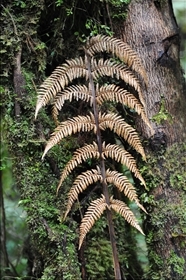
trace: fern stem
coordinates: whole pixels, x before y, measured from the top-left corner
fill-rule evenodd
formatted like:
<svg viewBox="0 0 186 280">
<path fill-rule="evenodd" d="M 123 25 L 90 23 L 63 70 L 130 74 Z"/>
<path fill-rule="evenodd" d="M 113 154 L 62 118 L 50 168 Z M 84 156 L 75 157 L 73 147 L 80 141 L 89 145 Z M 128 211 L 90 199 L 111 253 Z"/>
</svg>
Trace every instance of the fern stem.
<svg viewBox="0 0 186 280">
<path fill-rule="evenodd" d="M 110 209 L 109 210 L 110 202 L 108 187 L 106 183 L 105 184 L 106 173 L 105 162 L 102 156 L 102 144 L 101 131 L 99 125 L 99 120 L 98 107 L 96 99 L 96 92 L 92 75 L 91 70 L 91 62 L 90 57 L 87 53 L 85 48 L 85 52 L 87 59 L 87 65 L 89 78 L 91 93 L 92 91 L 93 103 L 93 111 L 95 120 L 96 128 L 96 133 L 97 139 L 98 149 L 100 156 L 100 162 L 101 172 L 103 180 L 102 185 L 103 189 L 103 193 L 105 197 L 106 202 L 108 206 L 106 210 L 108 223 L 110 239 L 112 250 L 114 268 L 115 278 L 116 280 L 120 280 L 121 279 L 121 275 L 117 249 L 116 244 L 115 232 L 113 222 L 112 213 Z"/>
<path fill-rule="evenodd" d="M 95 120 L 96 128 L 97 134 L 96 132 L 98 147 L 99 153 L 101 158 L 102 153 L 102 149 L 101 132 L 99 126 L 98 109 L 97 103 L 96 100 L 96 92 L 92 75 L 91 70 L 91 64 L 90 57 L 86 52 L 86 48 L 85 51 L 87 59 L 87 65 L 89 78 L 91 93 L 92 91 L 93 103 L 93 111 Z"/>
</svg>

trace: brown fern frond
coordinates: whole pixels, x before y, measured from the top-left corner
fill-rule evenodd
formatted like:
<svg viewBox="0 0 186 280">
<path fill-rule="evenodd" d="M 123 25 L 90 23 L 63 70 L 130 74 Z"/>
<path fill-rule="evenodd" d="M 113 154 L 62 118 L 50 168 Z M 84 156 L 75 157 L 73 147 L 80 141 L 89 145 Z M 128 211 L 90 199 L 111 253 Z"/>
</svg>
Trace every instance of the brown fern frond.
<svg viewBox="0 0 186 280">
<path fill-rule="evenodd" d="M 102 105 L 103 102 L 107 101 L 118 102 L 134 110 L 140 115 L 142 119 L 150 128 L 152 130 L 151 124 L 150 123 L 146 115 L 145 111 L 143 107 L 136 97 L 132 94 L 120 87 L 113 84 L 109 84 L 111 85 L 105 85 L 99 88 L 97 86 L 97 100 L 98 104 Z"/>
<path fill-rule="evenodd" d="M 139 99 L 142 104 L 144 107 L 145 109 L 145 103 L 141 89 L 141 87 L 140 82 L 132 72 L 125 66 L 120 63 L 116 62 L 111 59 L 103 60 L 104 59 L 99 59 L 98 62 L 94 59 L 92 58 L 91 62 L 92 68 L 92 75 L 95 80 L 99 78 L 101 76 L 109 76 L 114 78 L 115 76 L 117 79 L 121 79 L 126 83 L 133 87 L 138 93 Z"/>
<path fill-rule="evenodd" d="M 86 235 L 93 226 L 94 224 L 100 217 L 103 213 L 107 206 L 104 195 L 102 195 L 102 198 L 97 199 L 91 202 L 91 203 L 86 212 L 84 217 L 81 222 L 80 229 L 79 248 L 80 249 L 84 239 Z"/>
<path fill-rule="evenodd" d="M 57 122 L 58 111 L 60 111 L 63 106 L 65 101 L 68 100 L 71 102 L 73 97 L 75 99 L 78 101 L 80 99 L 82 100 L 90 103 L 90 107 L 91 105 L 92 107 L 93 99 L 91 95 L 91 92 L 86 85 L 77 85 L 75 86 L 73 85 L 58 93 L 54 100 L 52 110 L 52 115 L 53 119 Z"/>
<path fill-rule="evenodd" d="M 115 144 L 107 144 L 105 147 L 105 141 L 102 146 L 102 157 L 110 157 L 118 162 L 122 163 L 124 165 L 133 173 L 134 173 L 135 177 L 139 179 L 145 187 L 147 187 L 146 186 L 145 182 L 140 173 L 136 165 L 136 161 L 135 160 L 131 155 L 130 153 L 129 153 L 121 147 Z"/>
<path fill-rule="evenodd" d="M 117 115 L 117 114 L 112 113 L 106 114 L 101 115 L 101 113 L 99 113 L 99 125 L 100 129 L 105 130 L 106 128 L 110 128 L 110 130 L 112 130 L 118 135 L 124 138 L 135 150 L 141 154 L 144 159 L 146 159 L 145 153 L 140 141 L 139 137 L 135 129 L 131 126 L 125 122 L 124 122 L 122 117 Z"/>
<path fill-rule="evenodd" d="M 102 182 L 103 179 L 99 167 L 96 168 L 98 169 L 92 169 L 85 172 L 84 172 L 77 177 L 72 186 L 68 195 L 68 200 L 66 214 L 65 212 L 64 219 L 65 219 L 71 209 L 71 208 L 73 204 L 78 198 L 79 193 L 83 192 L 88 186 L 98 181 Z"/>
<path fill-rule="evenodd" d="M 100 52 L 105 52 L 109 53 L 110 52 L 114 55 L 118 57 L 121 61 L 125 62 L 128 66 L 141 75 L 147 85 L 147 77 L 146 72 L 142 63 L 137 53 L 126 43 L 119 39 L 107 36 L 102 35 L 98 35 L 96 36 L 91 38 L 86 44 L 87 52 L 90 56 L 94 56 L 95 53 Z"/>
<path fill-rule="evenodd" d="M 144 234 L 135 217 L 133 213 L 127 205 L 123 202 L 119 200 L 115 199 L 114 200 L 112 196 L 110 199 L 110 208 L 114 210 L 116 212 L 123 216 L 126 221 L 134 227 L 140 232 L 144 235 Z"/>
<path fill-rule="evenodd" d="M 58 126 L 52 134 L 50 139 L 48 141 L 43 154 L 42 159 L 43 159 L 47 152 L 55 145 L 61 141 L 64 137 L 69 136 L 73 133 L 75 134 L 76 133 L 81 131 L 85 131 L 87 132 L 93 130 L 96 134 L 96 126 L 94 121 L 94 117 L 92 113 L 90 111 L 90 116 L 78 116 L 63 122 Z"/>
<path fill-rule="evenodd" d="M 43 106 L 47 105 L 50 101 L 54 99 L 58 92 L 62 91 L 68 84 L 70 82 L 75 78 L 84 77 L 88 80 L 88 73 L 86 69 L 85 63 L 81 57 L 71 60 L 67 60 L 62 66 L 58 66 L 53 72 L 43 83 L 40 87 L 38 91 L 38 97 L 36 106 L 35 117 L 36 118 L 39 111 Z"/>
<path fill-rule="evenodd" d="M 67 164 L 64 169 L 61 175 L 59 183 L 57 189 L 57 193 L 61 185 L 66 178 L 73 169 L 84 161 L 85 161 L 90 158 L 99 158 L 100 156 L 97 145 L 94 141 L 93 144 L 86 145 L 83 147 L 76 150 L 72 158 Z"/>
<path fill-rule="evenodd" d="M 121 173 L 120 173 L 116 171 L 110 171 L 108 168 L 106 171 L 106 179 L 105 179 L 107 183 L 113 184 L 118 188 L 120 192 L 123 192 L 125 196 L 129 198 L 131 201 L 135 201 L 135 202 L 138 206 L 139 207 L 146 213 L 147 213 L 145 209 L 140 203 L 135 189 L 133 185 L 129 182 L 128 178 Z"/>
</svg>

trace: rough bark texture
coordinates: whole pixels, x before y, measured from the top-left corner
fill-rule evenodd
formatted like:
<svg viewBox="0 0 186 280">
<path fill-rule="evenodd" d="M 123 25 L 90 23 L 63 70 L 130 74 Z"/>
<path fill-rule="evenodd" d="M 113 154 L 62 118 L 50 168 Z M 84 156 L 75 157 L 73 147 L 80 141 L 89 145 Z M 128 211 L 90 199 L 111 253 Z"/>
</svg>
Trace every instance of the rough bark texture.
<svg viewBox="0 0 186 280">
<path fill-rule="evenodd" d="M 184 143 L 186 143 L 186 102 L 185 85 L 181 68 L 180 69 L 179 54 L 180 43 L 179 36 L 179 30 L 173 13 L 171 1 L 167 0 L 163 1 L 158 1 L 146 0 L 140 1 L 132 0 L 129 6 L 128 16 L 126 22 L 117 29 L 117 36 L 121 38 L 137 51 L 147 71 L 148 79 L 148 87 L 143 91 L 147 107 L 147 114 L 152 120 L 155 131 L 155 135 L 151 137 L 150 132 L 146 126 L 140 121 L 137 123 L 138 129 L 144 137 L 149 140 L 146 149 L 150 159 L 147 164 L 149 170 L 146 175 L 146 179 L 152 189 L 151 193 L 154 195 L 155 203 L 152 214 L 149 215 L 146 231 L 148 233 L 149 249 L 149 255 L 151 259 L 152 268 L 156 271 L 156 276 L 151 275 L 151 279 L 185 279 L 186 269 L 186 236 L 185 203 L 186 199 L 185 194 L 185 179 L 186 170 L 185 163 L 186 151 Z"/>
<path fill-rule="evenodd" d="M 165 1 L 153 1 L 145 0 L 141 1 L 132 1 L 129 10 L 126 22 L 117 31 L 118 35 L 121 34 L 122 39 L 138 52 L 147 71 L 149 84 L 147 88 L 144 92 L 147 108 L 147 112 L 150 119 L 159 112 L 163 97 L 165 101 L 165 109 L 170 116 L 171 121 L 167 121 L 164 125 L 155 125 L 157 134 L 163 133 L 167 136 L 167 145 L 171 145 L 173 143 L 183 141 L 186 137 L 186 129 L 185 125 L 186 121 L 186 116 L 185 112 L 186 106 L 186 94 L 184 94 L 183 81 L 183 74 L 180 67 L 179 58 L 179 51 L 180 45 L 179 34 L 179 30 L 173 14 L 171 2 L 167 0 Z M 140 129 L 147 138 L 150 137 L 148 128 L 141 123 L 140 125 L 141 129 Z"/>
</svg>

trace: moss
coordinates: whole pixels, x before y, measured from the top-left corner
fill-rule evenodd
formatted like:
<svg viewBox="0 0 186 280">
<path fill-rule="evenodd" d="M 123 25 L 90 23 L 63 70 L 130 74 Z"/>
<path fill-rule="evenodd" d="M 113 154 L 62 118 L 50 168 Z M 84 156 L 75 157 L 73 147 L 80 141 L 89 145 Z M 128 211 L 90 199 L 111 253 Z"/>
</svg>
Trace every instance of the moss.
<svg viewBox="0 0 186 280">
<path fill-rule="evenodd" d="M 186 269 L 186 265 L 183 259 L 183 252 L 186 245 L 186 194 L 185 190 L 186 180 L 186 147 L 185 142 L 181 144 L 175 144 L 166 150 L 159 151 L 156 156 L 149 157 L 147 165 L 141 169 L 144 177 L 149 188 L 151 191 L 141 195 L 149 214 L 146 219 L 145 226 L 147 234 L 147 242 L 149 251 L 150 269 L 147 277 L 151 277 L 151 279 L 184 279 Z"/>
<path fill-rule="evenodd" d="M 76 230 L 77 224 L 72 220 L 69 226 L 60 223 L 60 213 L 63 209 L 65 195 L 68 191 L 68 182 L 63 190 L 64 197 L 60 195 L 56 198 L 56 188 L 58 183 L 57 174 L 51 167 L 51 160 L 56 169 L 61 170 L 71 155 L 71 148 L 76 144 L 73 140 L 69 141 L 68 146 L 69 150 L 67 151 L 66 146 L 57 146 L 42 163 L 41 156 L 43 151 L 44 139 L 39 137 L 43 134 L 46 138 L 54 124 L 52 122 L 43 111 L 40 117 L 49 129 L 43 130 L 39 125 L 39 121 L 35 122 L 33 120 L 34 110 L 33 103 L 35 92 L 32 81 L 33 76 L 28 70 L 24 69 L 26 84 L 28 95 L 24 101 L 22 109 L 24 112 L 17 121 L 11 114 L 13 105 L 12 100 L 14 98 L 13 93 L 6 96 L 8 109 L 4 115 L 2 124 L 3 128 L 3 140 L 8 147 L 10 156 L 12 159 L 12 166 L 15 184 L 21 195 L 19 205 L 23 207 L 27 214 L 28 236 L 28 240 L 25 240 L 24 253 L 24 257 L 29 259 L 27 269 L 29 278 L 34 277 L 38 279 L 61 279 L 62 275 L 64 279 L 80 279 L 80 266 L 78 262 L 76 247 L 77 237 Z M 62 156 L 59 160 L 58 156 L 59 152 Z"/>
<path fill-rule="evenodd" d="M 152 117 L 152 120 L 158 124 L 162 124 L 166 121 L 168 121 L 170 124 L 172 121 L 172 117 L 169 113 L 167 109 L 165 107 L 165 102 L 164 98 L 161 98 L 160 105 L 160 107 L 159 112 Z"/>
<path fill-rule="evenodd" d="M 175 251 L 171 251 L 170 257 L 169 257 L 167 261 L 172 267 L 173 265 L 173 269 L 179 276 L 180 274 L 180 277 L 185 275 L 184 270 L 185 260 L 182 258 L 177 256 L 174 252 Z"/>
</svg>

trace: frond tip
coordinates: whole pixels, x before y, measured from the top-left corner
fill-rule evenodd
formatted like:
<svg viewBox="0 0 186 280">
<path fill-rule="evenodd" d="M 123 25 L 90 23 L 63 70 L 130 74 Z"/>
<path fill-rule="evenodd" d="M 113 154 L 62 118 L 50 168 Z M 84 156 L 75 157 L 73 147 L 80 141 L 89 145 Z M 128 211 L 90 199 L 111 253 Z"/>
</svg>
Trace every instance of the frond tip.
<svg viewBox="0 0 186 280">
<path fill-rule="evenodd" d="M 139 73 L 144 80 L 147 85 L 147 77 L 146 72 L 142 63 L 138 55 L 128 44 L 124 42 L 120 39 L 108 36 L 102 35 L 98 35 L 93 37 L 88 40 L 87 45 L 86 44 L 88 54 L 91 56 L 98 52 L 104 52 L 111 53 L 116 56 L 122 61 L 124 62 L 136 72 Z"/>
</svg>

